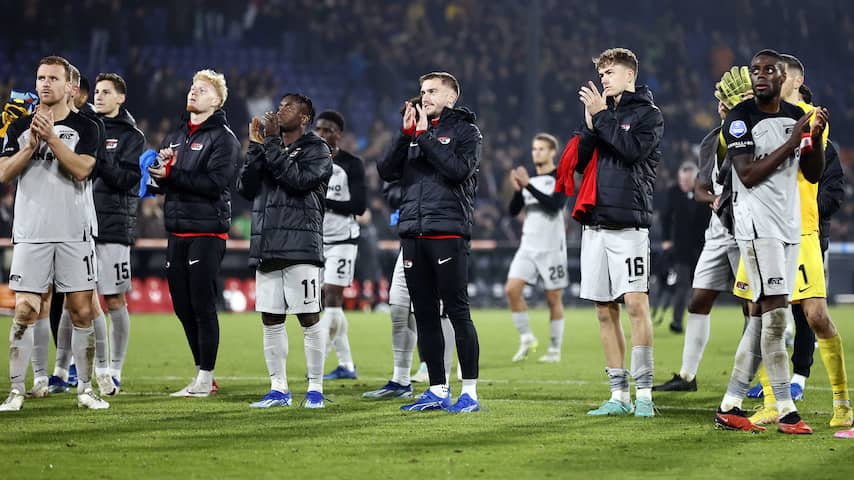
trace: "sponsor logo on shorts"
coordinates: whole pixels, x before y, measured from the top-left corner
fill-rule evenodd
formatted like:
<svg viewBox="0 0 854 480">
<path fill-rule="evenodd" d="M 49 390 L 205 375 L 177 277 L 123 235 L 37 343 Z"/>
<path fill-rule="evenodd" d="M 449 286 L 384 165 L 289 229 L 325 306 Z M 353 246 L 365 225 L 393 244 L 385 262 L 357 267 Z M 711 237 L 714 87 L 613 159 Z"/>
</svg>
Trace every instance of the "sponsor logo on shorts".
<svg viewBox="0 0 854 480">
<path fill-rule="evenodd" d="M 202 150 L 204 145 L 201 143 L 199 143 L 195 142 L 197 143 L 192 143 L 190 148 L 194 151 L 198 151 Z"/>
<path fill-rule="evenodd" d="M 783 285 L 783 278 L 781 277 L 770 277 L 767 282 L 769 286 L 774 285 Z"/>
<path fill-rule="evenodd" d="M 812 285 L 810 285 L 799 289 L 799 293 L 802 293 L 812 288 Z"/>
<path fill-rule="evenodd" d="M 735 286 L 737 290 L 743 291 L 747 291 L 749 288 L 749 284 L 745 282 L 738 281 Z"/>
<path fill-rule="evenodd" d="M 403 261 L 403 268 L 407 269 L 412 267 L 413 263 L 411 260 L 405 259 Z"/>
<path fill-rule="evenodd" d="M 732 122 L 729 128 L 729 132 L 732 136 L 736 138 L 740 138 L 747 133 L 747 128 L 745 122 L 740 120 L 737 120 Z"/>
<path fill-rule="evenodd" d="M 625 131 L 629 131 L 631 127 L 631 124 L 627 123 L 624 123 L 620 125 L 620 128 Z"/>
<path fill-rule="evenodd" d="M 22 280 L 22 276 L 18 274 L 11 274 L 9 278 L 10 279 L 10 283 L 13 282 L 19 282 Z"/>
<path fill-rule="evenodd" d="M 450 137 L 445 136 L 442 136 L 438 137 L 438 140 L 441 144 L 446 145 L 450 143 Z"/>
<path fill-rule="evenodd" d="M 118 139 L 107 139 L 105 143 L 106 149 L 108 150 L 112 150 L 117 148 L 118 144 Z"/>
</svg>

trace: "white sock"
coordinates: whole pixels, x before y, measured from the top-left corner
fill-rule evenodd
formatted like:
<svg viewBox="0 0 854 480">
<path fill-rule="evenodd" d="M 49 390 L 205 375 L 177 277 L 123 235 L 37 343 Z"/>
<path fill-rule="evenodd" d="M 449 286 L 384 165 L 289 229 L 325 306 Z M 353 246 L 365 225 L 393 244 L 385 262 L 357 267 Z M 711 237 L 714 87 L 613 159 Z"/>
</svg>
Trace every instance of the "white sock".
<svg viewBox="0 0 854 480">
<path fill-rule="evenodd" d="M 737 408 L 741 409 L 742 407 L 743 398 L 736 397 L 727 393 L 724 396 L 722 401 L 720 405 L 720 410 L 723 412 L 727 412 L 733 408 Z"/>
<path fill-rule="evenodd" d="M 441 384 L 439 385 L 432 385 L 428 388 L 432 393 L 441 398 L 445 398 L 449 396 L 449 388 L 448 384 Z"/>
<path fill-rule="evenodd" d="M 521 335 L 532 334 L 529 323 L 528 313 L 526 310 L 521 312 L 511 312 L 511 318 L 514 324 Z"/>
<path fill-rule="evenodd" d="M 35 378 L 46 377 L 48 372 L 50 334 L 50 326 L 48 318 L 43 318 L 38 320 L 32 328 L 33 332 L 33 338 L 32 363 L 33 373 Z"/>
<path fill-rule="evenodd" d="M 688 313 L 683 347 L 682 364 L 680 372 L 680 376 L 687 382 L 691 382 L 695 377 L 706 346 L 710 336 L 710 315 Z"/>
<path fill-rule="evenodd" d="M 330 310 L 335 307 L 324 308 L 319 323 L 322 327 L 327 330 L 327 339 L 324 348 L 324 355 L 328 355 L 331 351 L 333 347 L 333 341 L 337 334 L 337 330 L 338 326 L 337 322 L 337 318 Z"/>
<path fill-rule="evenodd" d="M 477 401 L 478 399 L 476 389 L 477 379 L 462 379 L 462 389 L 461 394 L 468 394 L 473 400 Z"/>
<path fill-rule="evenodd" d="M 109 344 L 110 350 L 110 361 L 111 375 L 121 382 L 121 374 L 126 354 L 129 341 L 130 321 L 129 313 L 126 305 L 117 309 L 109 311 L 110 319 L 110 340 Z"/>
<path fill-rule="evenodd" d="M 11 388 L 22 394 L 26 393 L 25 387 L 26 375 L 33 349 L 33 328 L 29 326 L 17 324 L 14 320 L 11 325 L 9 339 L 9 363 Z"/>
<path fill-rule="evenodd" d="M 798 384 L 803 390 L 805 387 L 806 379 L 807 378 L 802 375 L 798 374 L 793 374 L 790 383 L 794 383 Z"/>
<path fill-rule="evenodd" d="M 304 347 L 306 358 L 306 364 L 308 379 L 308 390 L 323 393 L 323 386 L 322 382 L 325 352 L 324 347 L 327 341 L 328 329 L 319 322 L 311 326 L 304 328 Z"/>
<path fill-rule="evenodd" d="M 397 305 L 391 305 L 390 309 L 392 325 L 392 347 L 394 367 L 394 371 L 392 381 L 405 386 L 411 384 L 410 374 L 412 363 L 412 354 L 417 341 L 417 334 L 415 329 L 414 316 L 410 312 L 409 307 L 405 307 Z"/>
<path fill-rule="evenodd" d="M 637 399 L 641 399 L 643 398 L 651 400 L 652 398 L 652 392 L 651 388 L 637 388 L 636 391 L 636 397 Z"/>
<path fill-rule="evenodd" d="M 563 318 L 558 319 L 552 319 L 550 322 L 550 350 L 557 352 L 561 351 L 562 342 L 564 334 L 565 322 Z"/>
<path fill-rule="evenodd" d="M 784 333 L 788 320 L 792 318 L 791 308 L 787 306 L 774 309 L 762 314 L 761 320 L 762 324 L 761 337 L 761 351 L 762 361 L 765 366 L 772 389 L 777 400 L 780 413 L 785 416 L 782 406 L 788 407 L 787 401 L 792 400 L 789 379 L 789 360 L 784 338 Z"/>
<path fill-rule="evenodd" d="M 71 342 L 71 350 L 73 354 L 77 370 L 78 380 L 78 394 L 82 394 L 87 388 L 91 388 L 92 375 L 96 343 L 94 326 L 90 326 L 86 328 L 73 327 Z"/>
<path fill-rule="evenodd" d="M 344 367 L 349 370 L 354 370 L 354 365 L 351 352 L 348 335 L 348 323 L 342 307 L 330 307 L 326 309 L 329 314 L 333 316 L 337 325 L 337 331 L 335 337 L 331 340 L 335 347 L 339 365 Z"/>
<path fill-rule="evenodd" d="M 54 375 L 58 376 L 66 382 L 68 379 L 68 370 L 71 363 L 72 350 L 71 349 L 71 343 L 73 328 L 68 311 L 64 309 L 62 312 L 56 336 L 56 353 Z"/>
<path fill-rule="evenodd" d="M 444 356 L 443 358 L 446 383 L 449 383 L 451 374 L 453 353 L 455 345 L 455 333 L 450 319 L 446 316 L 441 316 L 441 326 L 445 344 L 444 349 Z"/>
<path fill-rule="evenodd" d="M 204 370 L 200 369 L 197 374 L 194 384 L 194 387 L 198 388 L 207 389 L 208 391 L 212 389 L 213 377 L 213 371 Z"/>
<path fill-rule="evenodd" d="M 269 374 L 271 381 L 271 389 L 285 393 L 289 391 L 286 374 L 286 361 L 288 353 L 288 341 L 287 334 L 284 323 L 273 325 L 263 325 L 263 337 L 264 355 Z"/>
<path fill-rule="evenodd" d="M 109 356 L 109 349 L 107 341 L 108 334 L 107 330 L 106 319 L 102 312 L 99 316 L 94 319 L 93 324 L 96 339 L 95 348 L 95 370 L 96 374 L 108 373 L 109 363 L 108 354 Z"/>
<path fill-rule="evenodd" d="M 777 406 L 780 417 L 782 417 L 792 412 L 796 412 L 797 409 L 793 400 L 789 399 L 787 400 L 777 400 Z"/>
</svg>

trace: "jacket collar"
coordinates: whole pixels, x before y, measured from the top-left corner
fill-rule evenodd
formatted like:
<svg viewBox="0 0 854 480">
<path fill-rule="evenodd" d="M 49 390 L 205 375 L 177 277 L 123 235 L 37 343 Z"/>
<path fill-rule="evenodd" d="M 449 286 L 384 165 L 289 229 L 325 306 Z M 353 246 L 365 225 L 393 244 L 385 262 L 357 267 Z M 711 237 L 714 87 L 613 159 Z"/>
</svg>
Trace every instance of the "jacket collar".
<svg viewBox="0 0 854 480">
<path fill-rule="evenodd" d="M 649 105 L 653 105 L 653 96 L 651 90 L 645 85 L 641 85 L 636 87 L 634 92 L 626 91 L 622 94 L 618 107 L 624 107 L 636 104 L 640 105 L 644 104 Z M 609 107 L 613 108 L 615 104 L 614 101 L 614 97 L 608 97 L 606 101 Z"/>
<path fill-rule="evenodd" d="M 206 120 L 199 126 L 198 132 L 223 126 L 228 126 L 226 115 L 223 109 L 218 109 Z M 185 112 L 182 116 L 181 130 L 188 134 L 189 131 L 188 123 L 190 119 L 190 115 L 189 112 Z"/>
</svg>

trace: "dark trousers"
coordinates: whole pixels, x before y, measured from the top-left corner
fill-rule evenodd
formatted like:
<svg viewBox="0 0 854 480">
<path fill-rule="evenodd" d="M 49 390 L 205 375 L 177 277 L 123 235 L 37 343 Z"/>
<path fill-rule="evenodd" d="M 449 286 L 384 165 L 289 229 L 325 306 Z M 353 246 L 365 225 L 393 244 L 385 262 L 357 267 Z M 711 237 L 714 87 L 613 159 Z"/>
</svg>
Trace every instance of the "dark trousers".
<svg viewBox="0 0 854 480">
<path fill-rule="evenodd" d="M 673 296 L 673 312 L 672 325 L 682 328 L 683 324 L 684 316 L 688 302 L 692 293 L 692 288 L 694 268 L 694 264 L 680 263 L 676 263 L 673 267 L 676 273 L 676 283 L 673 287 L 674 291 Z"/>
<path fill-rule="evenodd" d="M 213 370 L 216 362 L 219 340 L 219 325 L 216 307 L 218 294 L 217 279 L 224 254 L 226 241 L 215 237 L 178 237 L 170 235 L 168 239 L 167 266 L 167 279 L 175 313 L 181 322 L 196 365 L 203 370 Z"/>
<path fill-rule="evenodd" d="M 791 358 L 793 365 L 793 372 L 805 377 L 809 377 L 814 358 L 816 337 L 809 325 L 803 310 L 800 304 L 792 304 L 792 312 L 794 317 L 795 327 L 794 346 Z"/>
<path fill-rule="evenodd" d="M 467 291 L 469 246 L 465 239 L 420 239 L 404 238 L 402 242 L 405 277 L 415 313 L 419 348 L 423 360 L 427 365 L 431 385 L 445 384 L 447 380 L 443 362 L 444 342 L 441 326 L 439 300 L 443 303 L 444 313 L 448 315 L 454 329 L 456 347 L 464 379 L 477 379 L 479 372 L 479 344 L 476 330 L 471 317 Z"/>
<path fill-rule="evenodd" d="M 57 340 L 57 334 L 61 317 L 63 311 L 65 294 L 59 292 L 58 293 L 54 287 L 51 300 L 51 306 L 49 314 L 50 326 L 53 336 L 54 342 L 54 346 L 56 346 Z"/>
</svg>

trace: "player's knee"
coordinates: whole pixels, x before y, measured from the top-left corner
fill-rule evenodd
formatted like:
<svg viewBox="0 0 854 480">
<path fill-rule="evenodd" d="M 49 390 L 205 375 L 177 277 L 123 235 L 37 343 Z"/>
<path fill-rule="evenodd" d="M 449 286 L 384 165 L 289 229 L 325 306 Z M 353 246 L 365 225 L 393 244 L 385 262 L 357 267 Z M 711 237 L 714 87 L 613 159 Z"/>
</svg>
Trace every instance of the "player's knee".
<svg viewBox="0 0 854 480">
<path fill-rule="evenodd" d="M 126 304 L 125 296 L 122 294 L 118 294 L 116 295 L 105 295 L 104 299 L 108 310 L 117 310 L 123 308 Z"/>
<path fill-rule="evenodd" d="M 20 292 L 15 294 L 15 322 L 24 325 L 33 325 L 38 319 L 42 304 L 40 296 L 37 294 L 25 292 Z"/>
<path fill-rule="evenodd" d="M 70 302 L 66 301 L 66 307 L 73 325 L 79 327 L 85 328 L 89 326 L 93 319 L 93 315 L 94 311 L 90 302 Z"/>
<path fill-rule="evenodd" d="M 281 324 L 285 324 L 286 314 L 276 314 L 272 313 L 262 312 L 261 318 L 263 324 L 269 326 Z"/>
<path fill-rule="evenodd" d="M 297 315 L 300 325 L 305 328 L 308 328 L 316 324 L 320 321 L 320 317 L 318 313 L 311 313 L 307 314 L 299 314 Z"/>
<path fill-rule="evenodd" d="M 695 289 L 689 302 L 688 307 L 688 313 L 695 314 L 706 315 L 710 313 L 715 297 L 714 293 L 710 293 L 706 290 L 699 290 Z"/>
<path fill-rule="evenodd" d="M 521 299 L 522 293 L 522 286 L 516 282 L 508 281 L 505 286 L 505 293 L 508 299 L 512 301 L 517 301 Z"/>
</svg>

